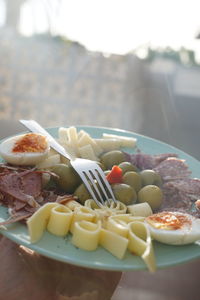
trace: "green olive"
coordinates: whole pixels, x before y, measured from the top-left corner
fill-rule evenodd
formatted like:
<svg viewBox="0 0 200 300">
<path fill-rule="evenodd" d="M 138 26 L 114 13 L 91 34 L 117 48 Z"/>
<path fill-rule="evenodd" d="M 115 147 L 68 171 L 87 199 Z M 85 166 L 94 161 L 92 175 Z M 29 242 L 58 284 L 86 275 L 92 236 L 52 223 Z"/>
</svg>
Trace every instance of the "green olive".
<svg viewBox="0 0 200 300">
<path fill-rule="evenodd" d="M 115 165 L 119 165 L 120 163 L 125 161 L 125 156 L 123 152 L 118 150 L 112 150 L 114 151 L 110 151 L 106 153 L 101 156 L 101 162 L 105 167 L 107 169 L 113 169 L 111 168 Z"/>
<path fill-rule="evenodd" d="M 151 207 L 153 211 L 154 211 L 160 207 L 162 203 L 163 194 L 161 189 L 158 186 L 154 185 L 147 185 L 142 188 L 141 189 L 138 193 L 138 202 L 140 203 L 147 202 Z"/>
<path fill-rule="evenodd" d="M 74 195 L 75 196 L 77 196 L 80 202 L 80 203 L 84 205 L 84 204 L 87 199 L 91 199 L 91 196 L 84 184 L 83 183 L 81 184 L 79 185 L 81 186 L 77 186 L 79 187 L 75 190 Z"/>
<path fill-rule="evenodd" d="M 123 175 L 122 179 L 123 183 L 127 184 L 134 188 L 135 191 L 137 192 L 141 189 L 142 185 L 141 176 L 137 173 L 133 171 L 129 171 L 131 172 L 127 172 Z"/>
<path fill-rule="evenodd" d="M 149 169 L 147 169 L 142 171 L 141 170 L 140 175 L 142 180 L 142 184 L 143 186 L 150 185 L 156 185 L 160 186 L 162 182 L 160 175 L 153 170 Z"/>
<path fill-rule="evenodd" d="M 106 169 L 104 165 L 102 165 L 104 164 L 98 161 L 97 163 L 102 170 L 105 171 Z"/>
<path fill-rule="evenodd" d="M 119 166 L 122 170 L 122 173 L 125 174 L 127 172 L 132 171 L 136 172 L 138 171 L 137 167 L 132 164 L 129 162 L 123 162 L 119 164 Z"/>
<path fill-rule="evenodd" d="M 113 192 L 117 200 L 118 200 L 126 205 L 129 205 L 135 203 L 137 198 L 137 195 L 134 189 L 129 185 L 122 183 L 118 184 L 116 184 L 112 185 Z"/>
<path fill-rule="evenodd" d="M 77 187 L 80 184 L 81 180 L 79 176 L 76 172 L 70 165 L 62 164 L 57 164 L 51 168 L 52 172 L 54 172 L 57 176 L 58 174 L 58 178 L 55 179 L 59 187 L 66 192 L 71 193 L 75 192 L 74 191 Z"/>
</svg>

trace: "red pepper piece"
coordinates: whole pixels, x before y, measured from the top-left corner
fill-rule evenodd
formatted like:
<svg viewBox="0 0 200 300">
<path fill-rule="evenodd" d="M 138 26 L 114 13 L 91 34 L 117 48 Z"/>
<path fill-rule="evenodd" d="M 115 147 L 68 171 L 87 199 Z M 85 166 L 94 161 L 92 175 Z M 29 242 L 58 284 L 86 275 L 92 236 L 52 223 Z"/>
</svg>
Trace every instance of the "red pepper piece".
<svg viewBox="0 0 200 300">
<path fill-rule="evenodd" d="M 111 184 L 118 183 L 122 183 L 122 177 L 123 175 L 122 170 L 119 166 L 115 165 L 116 166 L 113 166 L 111 171 L 110 172 L 106 177 L 109 183 Z"/>
</svg>

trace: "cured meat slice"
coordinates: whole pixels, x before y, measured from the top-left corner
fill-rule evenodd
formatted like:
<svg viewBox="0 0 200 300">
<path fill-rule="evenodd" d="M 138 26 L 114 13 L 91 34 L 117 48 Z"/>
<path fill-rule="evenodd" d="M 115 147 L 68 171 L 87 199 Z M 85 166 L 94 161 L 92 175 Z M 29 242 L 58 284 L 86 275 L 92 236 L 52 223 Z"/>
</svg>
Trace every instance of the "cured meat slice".
<svg viewBox="0 0 200 300">
<path fill-rule="evenodd" d="M 34 198 L 31 194 L 32 192 L 26 194 L 23 189 L 24 187 L 21 180 L 21 176 L 17 173 L 14 172 L 7 175 L 1 176 L 0 183 L 0 191 L 2 194 L 11 196 L 19 201 L 27 203 L 31 206 L 35 207 L 36 205 L 37 207 L 37 203 Z M 32 179 L 32 187 L 34 191 L 34 182 Z"/>
<path fill-rule="evenodd" d="M 185 161 L 174 157 L 170 157 L 161 162 L 155 167 L 153 168 L 155 172 L 157 172 L 161 177 L 163 181 L 167 181 L 176 180 L 187 178 L 190 176 L 191 172 L 188 168 L 188 167 L 185 163 Z"/>
<path fill-rule="evenodd" d="M 145 154 L 141 152 L 134 154 L 130 154 L 125 152 L 126 159 L 133 164 L 139 169 L 141 170 L 148 169 L 153 169 L 163 161 L 170 157 L 177 157 L 177 154 L 172 153 L 168 153 L 156 155 Z"/>
<path fill-rule="evenodd" d="M 168 182 L 163 185 L 163 189 L 169 192 L 167 193 L 169 193 L 172 191 L 177 191 L 180 193 L 182 193 L 189 196 L 191 200 L 195 200 L 200 199 L 200 179 L 194 178 L 184 178 L 186 179 L 172 181 Z"/>
</svg>

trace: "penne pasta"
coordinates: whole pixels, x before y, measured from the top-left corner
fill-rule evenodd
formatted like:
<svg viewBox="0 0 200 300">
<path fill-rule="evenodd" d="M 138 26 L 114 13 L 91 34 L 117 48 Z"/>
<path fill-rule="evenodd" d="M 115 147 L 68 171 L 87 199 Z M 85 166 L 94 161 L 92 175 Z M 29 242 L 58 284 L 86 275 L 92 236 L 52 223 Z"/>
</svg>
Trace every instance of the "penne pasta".
<svg viewBox="0 0 200 300">
<path fill-rule="evenodd" d="M 81 158 L 87 159 L 95 161 L 98 161 L 99 160 L 94 151 L 91 145 L 89 144 L 87 145 L 85 145 L 81 147 L 79 147 L 79 151 Z"/>
<path fill-rule="evenodd" d="M 111 134 L 104 133 L 103 136 L 103 138 L 108 139 L 116 139 L 120 141 L 120 147 L 127 147 L 134 148 L 136 145 L 137 139 L 133 137 L 123 136 Z"/>
<path fill-rule="evenodd" d="M 93 150 L 95 155 L 98 157 L 103 151 L 102 149 L 96 142 L 89 134 L 85 132 L 86 133 L 82 133 L 78 141 L 78 147 L 81 148 L 88 145 L 92 145 L 91 146 Z"/>
<path fill-rule="evenodd" d="M 57 206 L 52 208 L 50 214 L 49 220 L 47 226 L 47 230 L 51 233 L 57 236 L 64 236 L 68 233 L 72 218 L 73 214 L 72 210 L 71 210 L 67 207 L 63 205 L 59 205 Z"/>
<path fill-rule="evenodd" d="M 103 151 L 104 152 L 112 151 L 114 150 L 118 150 L 120 148 L 121 144 L 121 142 L 117 139 L 112 138 L 110 139 L 104 139 L 100 138 L 98 139 L 94 139 L 98 146 L 99 145 Z"/>
<path fill-rule="evenodd" d="M 66 143 L 68 140 L 68 132 L 67 128 L 61 127 L 58 129 L 58 139 L 60 143 Z"/>
<path fill-rule="evenodd" d="M 100 235 L 101 229 L 101 225 L 100 221 L 96 223 L 93 223 L 89 221 L 83 220 L 81 221 L 79 221 L 75 222 L 74 227 L 72 239 L 72 244 L 76 245 L 75 246 L 84 250 L 91 251 L 96 250 L 98 246 L 99 242 Z"/>
</svg>

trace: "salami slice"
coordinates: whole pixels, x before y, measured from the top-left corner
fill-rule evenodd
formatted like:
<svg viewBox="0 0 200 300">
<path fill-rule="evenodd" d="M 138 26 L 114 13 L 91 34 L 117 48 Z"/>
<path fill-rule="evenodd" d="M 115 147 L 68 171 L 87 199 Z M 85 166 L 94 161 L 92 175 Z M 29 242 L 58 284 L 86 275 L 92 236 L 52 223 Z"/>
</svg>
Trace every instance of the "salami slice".
<svg viewBox="0 0 200 300">
<path fill-rule="evenodd" d="M 188 167 L 185 163 L 185 161 L 174 157 L 171 157 L 166 159 L 157 165 L 154 169 L 154 171 L 158 173 L 160 175 L 164 182 L 166 181 L 177 180 L 187 178 L 190 176 L 191 172 L 188 168 Z"/>
<path fill-rule="evenodd" d="M 169 191 L 176 190 L 180 192 L 190 196 L 191 200 L 193 199 L 194 200 L 200 199 L 200 179 L 194 178 L 184 178 L 186 179 L 171 181 L 169 182 L 164 184 L 163 187 L 164 189 Z"/>
<path fill-rule="evenodd" d="M 157 155 L 153 155 L 147 154 L 141 152 L 137 152 L 139 153 L 133 154 L 125 153 L 127 161 L 128 161 L 135 165 L 138 169 L 142 170 L 147 169 L 152 169 L 159 165 L 160 163 L 170 157 L 177 157 L 177 154 L 171 153 L 166 153 Z"/>
</svg>

